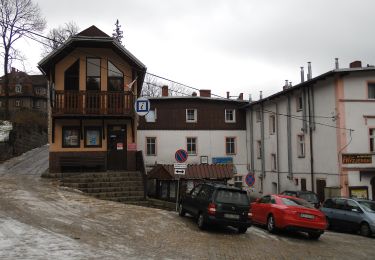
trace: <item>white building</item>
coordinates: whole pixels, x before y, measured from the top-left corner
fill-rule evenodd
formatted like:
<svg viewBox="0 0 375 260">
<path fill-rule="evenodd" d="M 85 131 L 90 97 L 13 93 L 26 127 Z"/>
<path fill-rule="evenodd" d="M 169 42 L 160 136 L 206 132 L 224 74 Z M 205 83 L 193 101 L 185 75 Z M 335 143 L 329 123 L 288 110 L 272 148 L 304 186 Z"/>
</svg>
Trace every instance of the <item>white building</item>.
<svg viewBox="0 0 375 260">
<path fill-rule="evenodd" d="M 248 152 L 250 167 L 256 176 L 255 193 L 261 194 L 282 192 L 284 190 L 311 190 L 317 193 L 320 199 L 324 199 L 325 195 L 361 196 L 375 199 L 375 74 L 375 68 L 371 66 L 362 67 L 360 61 L 350 63 L 350 68 L 344 69 L 335 69 L 311 79 L 310 65 L 307 80 L 295 86 L 284 86 L 284 90 L 271 96 L 249 104 L 247 108 L 247 132 Z M 303 80 L 303 71 L 301 71 L 301 80 Z"/>
</svg>

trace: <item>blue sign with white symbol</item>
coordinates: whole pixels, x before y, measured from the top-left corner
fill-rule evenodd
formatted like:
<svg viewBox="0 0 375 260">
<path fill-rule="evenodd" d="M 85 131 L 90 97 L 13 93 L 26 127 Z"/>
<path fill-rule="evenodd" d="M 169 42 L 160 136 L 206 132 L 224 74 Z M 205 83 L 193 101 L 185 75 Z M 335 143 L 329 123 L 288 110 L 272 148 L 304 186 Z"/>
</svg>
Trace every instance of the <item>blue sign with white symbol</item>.
<svg viewBox="0 0 375 260">
<path fill-rule="evenodd" d="M 186 161 L 188 157 L 188 153 L 184 150 L 182 149 L 178 149 L 180 150 L 177 150 L 175 154 L 175 158 L 177 162 L 182 163 Z"/>
<path fill-rule="evenodd" d="M 233 164 L 233 158 L 231 157 L 213 157 L 212 159 L 212 163 L 215 164 Z"/>
<path fill-rule="evenodd" d="M 148 99 L 143 97 L 141 97 L 137 99 L 135 103 L 135 109 L 136 113 L 140 116 L 145 116 L 150 110 L 150 103 Z"/>
<path fill-rule="evenodd" d="M 250 187 L 252 187 L 254 185 L 255 181 L 255 177 L 253 173 L 248 173 L 245 179 L 246 184 Z"/>
</svg>

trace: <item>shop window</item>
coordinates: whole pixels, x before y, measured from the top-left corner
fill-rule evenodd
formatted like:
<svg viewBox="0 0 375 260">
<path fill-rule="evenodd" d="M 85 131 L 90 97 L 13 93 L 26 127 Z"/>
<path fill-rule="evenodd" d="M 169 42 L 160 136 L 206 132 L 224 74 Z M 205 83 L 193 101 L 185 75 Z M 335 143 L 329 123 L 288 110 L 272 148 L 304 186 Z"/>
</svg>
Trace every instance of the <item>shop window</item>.
<svg viewBox="0 0 375 260">
<path fill-rule="evenodd" d="M 84 137 L 85 141 L 85 147 L 101 147 L 102 145 L 102 132 L 101 127 L 85 127 Z"/>
<path fill-rule="evenodd" d="M 86 63 L 87 69 L 86 86 L 86 90 L 100 90 L 100 82 L 101 78 L 100 69 L 101 67 L 100 60 L 101 62 L 100 58 L 87 58 Z"/>
<path fill-rule="evenodd" d="M 156 137 L 146 137 L 146 155 L 149 156 L 155 156 L 156 154 Z"/>
<path fill-rule="evenodd" d="M 197 121 L 197 109 L 186 109 L 186 122 L 191 123 L 196 123 Z"/>
<path fill-rule="evenodd" d="M 66 148 L 70 148 L 74 147 L 75 148 L 80 147 L 80 128 L 78 127 L 63 127 L 62 132 L 62 136 L 63 138 L 62 143 L 62 147 Z"/>
<path fill-rule="evenodd" d="M 187 137 L 187 153 L 190 155 L 196 155 L 197 153 L 197 138 L 195 137 Z"/>
<path fill-rule="evenodd" d="M 375 83 L 368 83 L 368 99 L 375 99 Z"/>
<path fill-rule="evenodd" d="M 226 154 L 228 155 L 232 154 L 236 154 L 235 145 L 236 138 L 234 137 L 226 137 Z"/>
<path fill-rule="evenodd" d="M 108 90 L 111 91 L 123 91 L 124 89 L 124 77 L 123 72 L 118 69 L 112 62 L 108 61 Z"/>
<path fill-rule="evenodd" d="M 225 122 L 228 123 L 232 123 L 236 122 L 235 117 L 235 110 L 233 109 L 225 109 Z"/>
<path fill-rule="evenodd" d="M 299 158 L 301 158 L 305 157 L 305 136 L 302 134 L 298 135 L 297 136 L 297 153 Z"/>
</svg>

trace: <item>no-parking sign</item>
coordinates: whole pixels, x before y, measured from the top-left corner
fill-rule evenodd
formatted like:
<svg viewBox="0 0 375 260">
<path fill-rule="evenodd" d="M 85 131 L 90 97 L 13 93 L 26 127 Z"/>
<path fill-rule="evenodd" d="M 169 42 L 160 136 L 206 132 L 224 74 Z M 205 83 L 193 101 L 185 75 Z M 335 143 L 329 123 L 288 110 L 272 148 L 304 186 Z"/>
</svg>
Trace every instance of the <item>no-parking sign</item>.
<svg viewBox="0 0 375 260">
<path fill-rule="evenodd" d="M 246 184 L 250 187 L 252 187 L 254 185 L 255 181 L 255 175 L 252 173 L 248 173 L 245 179 Z"/>
</svg>

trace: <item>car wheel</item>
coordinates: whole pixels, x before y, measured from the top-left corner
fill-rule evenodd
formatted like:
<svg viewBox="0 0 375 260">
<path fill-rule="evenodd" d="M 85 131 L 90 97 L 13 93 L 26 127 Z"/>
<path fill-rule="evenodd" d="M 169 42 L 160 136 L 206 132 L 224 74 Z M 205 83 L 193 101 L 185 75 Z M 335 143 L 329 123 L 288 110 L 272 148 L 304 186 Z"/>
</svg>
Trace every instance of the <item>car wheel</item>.
<svg viewBox="0 0 375 260">
<path fill-rule="evenodd" d="M 270 233 L 274 233 L 276 231 L 275 220 L 274 216 L 272 215 L 270 215 L 267 220 L 267 229 Z"/>
<path fill-rule="evenodd" d="M 246 232 L 248 228 L 246 227 L 239 227 L 238 230 L 239 233 L 242 234 L 246 233 Z"/>
<path fill-rule="evenodd" d="M 367 237 L 371 236 L 371 231 L 369 226 L 368 223 L 362 223 L 360 227 L 360 233 L 362 236 L 366 236 Z"/>
<path fill-rule="evenodd" d="M 322 233 L 316 232 L 309 232 L 308 235 L 310 239 L 314 240 L 318 240 L 320 237 Z"/>
<path fill-rule="evenodd" d="M 202 230 L 206 229 L 205 228 L 205 222 L 203 214 L 200 213 L 198 217 L 197 223 L 199 228 Z"/>
<path fill-rule="evenodd" d="M 184 217 L 186 213 L 184 209 L 183 208 L 182 203 L 180 203 L 179 206 L 178 210 L 179 216 L 183 217 L 183 215 Z"/>
</svg>

